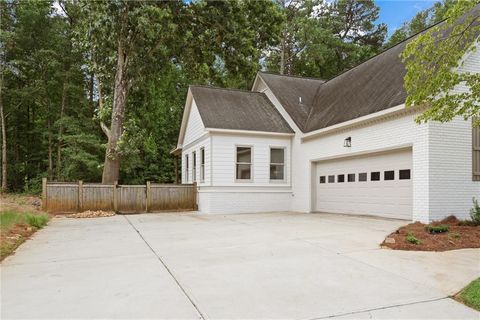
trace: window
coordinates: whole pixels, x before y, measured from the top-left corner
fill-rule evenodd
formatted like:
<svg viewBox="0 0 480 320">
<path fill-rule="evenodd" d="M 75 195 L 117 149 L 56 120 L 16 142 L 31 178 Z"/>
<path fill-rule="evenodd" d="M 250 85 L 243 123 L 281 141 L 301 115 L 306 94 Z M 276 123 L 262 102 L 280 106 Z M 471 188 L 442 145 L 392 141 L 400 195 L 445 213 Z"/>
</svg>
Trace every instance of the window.
<svg viewBox="0 0 480 320">
<path fill-rule="evenodd" d="M 371 172 L 371 179 L 369 180 L 374 181 L 380 181 L 380 172 Z"/>
<path fill-rule="evenodd" d="M 343 174 L 339 175 L 337 177 L 337 182 L 339 183 L 343 183 L 345 180 L 345 175 Z"/>
<path fill-rule="evenodd" d="M 187 153 L 185 156 L 185 182 L 188 182 L 189 180 L 189 157 Z"/>
<path fill-rule="evenodd" d="M 284 167 L 285 149 L 281 148 L 271 148 L 270 151 L 270 180 L 284 180 Z"/>
<path fill-rule="evenodd" d="M 395 178 L 395 171 L 391 170 L 389 171 L 384 171 L 384 180 L 394 180 Z"/>
<path fill-rule="evenodd" d="M 399 179 L 402 180 L 409 180 L 411 177 L 411 170 L 409 169 L 402 169 L 404 170 L 399 170 Z"/>
<path fill-rule="evenodd" d="M 473 126 L 472 129 L 472 162 L 473 160 L 472 167 L 472 180 L 475 181 L 480 181 L 480 126 Z M 478 117 L 473 119 L 474 120 L 478 120 Z"/>
<path fill-rule="evenodd" d="M 348 174 L 347 177 L 347 181 L 350 182 L 355 182 L 355 175 L 353 172 L 352 174 Z"/>
<path fill-rule="evenodd" d="M 334 183 L 335 181 L 335 176 L 333 175 L 329 175 L 328 178 L 328 183 Z"/>
<path fill-rule="evenodd" d="M 192 168 L 192 181 L 195 182 L 196 182 L 196 152 L 192 152 L 193 165 Z"/>
<path fill-rule="evenodd" d="M 367 181 L 367 173 L 359 173 L 359 180 L 360 182 L 364 182 Z"/>
<path fill-rule="evenodd" d="M 203 182 L 204 182 L 205 176 L 205 149 L 202 147 L 200 150 L 200 181 Z"/>
<path fill-rule="evenodd" d="M 320 176 L 319 182 L 322 184 L 326 183 L 326 176 Z"/>
<path fill-rule="evenodd" d="M 252 152 L 251 147 L 237 147 L 236 150 L 236 179 L 239 180 L 251 180 L 251 169 L 252 161 L 251 163 L 252 157 Z"/>
</svg>

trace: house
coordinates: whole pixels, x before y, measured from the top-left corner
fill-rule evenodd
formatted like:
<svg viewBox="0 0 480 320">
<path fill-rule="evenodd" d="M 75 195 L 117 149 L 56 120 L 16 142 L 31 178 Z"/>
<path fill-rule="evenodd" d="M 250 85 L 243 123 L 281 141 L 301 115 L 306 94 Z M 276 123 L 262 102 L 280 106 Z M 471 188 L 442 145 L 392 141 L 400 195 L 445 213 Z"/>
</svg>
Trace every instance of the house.
<svg viewBox="0 0 480 320">
<path fill-rule="evenodd" d="M 406 93 L 403 87 L 403 79 L 406 71 L 399 57 L 407 43 L 403 42 L 328 81 L 258 72 L 251 91 L 195 86 L 189 88 L 176 152 L 182 156 L 182 183 L 198 183 L 198 210 L 204 213 L 247 213 L 277 211 L 322 212 L 377 216 L 427 222 L 453 214 L 465 219 L 472 205 L 472 197 L 480 197 L 480 130 L 472 126 L 472 122 L 458 118 L 444 124 L 433 122 L 418 125 L 414 120 L 419 111 L 405 108 Z M 460 71 L 480 72 L 480 49 L 467 55 Z"/>
</svg>

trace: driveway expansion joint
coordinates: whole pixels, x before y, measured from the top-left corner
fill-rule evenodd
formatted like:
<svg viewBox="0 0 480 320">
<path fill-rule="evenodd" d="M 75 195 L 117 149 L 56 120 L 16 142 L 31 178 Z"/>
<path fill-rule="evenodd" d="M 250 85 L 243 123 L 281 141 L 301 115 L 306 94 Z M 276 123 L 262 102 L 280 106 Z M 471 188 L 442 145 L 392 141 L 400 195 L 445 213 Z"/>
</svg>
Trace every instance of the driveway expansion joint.
<svg viewBox="0 0 480 320">
<path fill-rule="evenodd" d="M 136 232 L 142 240 L 157 258 L 172 278 L 185 296 L 189 301 L 196 311 L 198 315 L 200 320 L 204 320 L 207 319 L 206 315 L 201 311 L 191 296 L 182 285 L 162 258 L 152 247 L 146 240 L 141 233 L 133 224 L 130 220 L 127 215 L 122 215 L 128 223 Z"/>
</svg>

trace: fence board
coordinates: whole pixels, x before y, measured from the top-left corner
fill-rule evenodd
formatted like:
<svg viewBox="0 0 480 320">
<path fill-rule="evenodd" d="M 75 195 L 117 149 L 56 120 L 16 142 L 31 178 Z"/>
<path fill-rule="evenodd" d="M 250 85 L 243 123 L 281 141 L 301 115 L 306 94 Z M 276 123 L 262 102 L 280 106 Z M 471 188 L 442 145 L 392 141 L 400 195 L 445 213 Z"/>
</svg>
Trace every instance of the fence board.
<svg viewBox="0 0 480 320">
<path fill-rule="evenodd" d="M 45 179 L 42 183 L 44 189 L 42 192 L 43 202 L 42 204 L 46 211 L 60 213 L 68 213 L 89 210 L 103 210 L 107 211 L 111 210 L 123 213 L 134 213 L 168 211 L 177 211 L 196 210 L 196 184 L 190 185 L 163 184 L 131 185 L 104 184 L 90 183 L 67 183 L 47 182 Z"/>
</svg>

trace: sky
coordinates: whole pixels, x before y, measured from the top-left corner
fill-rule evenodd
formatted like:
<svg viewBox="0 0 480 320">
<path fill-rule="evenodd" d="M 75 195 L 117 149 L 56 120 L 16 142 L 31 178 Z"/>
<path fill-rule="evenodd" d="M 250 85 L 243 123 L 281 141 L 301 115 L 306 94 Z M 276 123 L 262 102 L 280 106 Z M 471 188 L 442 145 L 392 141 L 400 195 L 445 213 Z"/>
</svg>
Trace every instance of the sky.
<svg viewBox="0 0 480 320">
<path fill-rule="evenodd" d="M 382 22 L 388 25 L 388 35 L 390 35 L 397 29 L 401 27 L 403 23 L 408 21 L 417 13 L 432 6 L 437 0 L 375 0 L 375 2 L 380 8 L 380 16 L 377 22 Z"/>
</svg>

